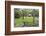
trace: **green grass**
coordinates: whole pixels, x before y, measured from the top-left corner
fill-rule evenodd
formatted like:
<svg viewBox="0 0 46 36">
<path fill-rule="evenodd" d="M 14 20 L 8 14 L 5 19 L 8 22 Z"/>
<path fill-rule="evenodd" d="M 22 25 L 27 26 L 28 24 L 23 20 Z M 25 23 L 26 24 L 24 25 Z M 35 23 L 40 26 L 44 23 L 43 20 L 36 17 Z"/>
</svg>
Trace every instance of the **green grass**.
<svg viewBox="0 0 46 36">
<path fill-rule="evenodd" d="M 33 24 L 33 17 L 24 17 L 24 22 L 29 22 L 27 23 Z"/>
<path fill-rule="evenodd" d="M 20 24 L 24 21 L 22 21 L 22 17 L 18 18 L 16 18 L 15 21 L 16 26 L 22 25 Z"/>
<path fill-rule="evenodd" d="M 21 18 L 16 18 L 15 21 L 15 26 L 20 26 L 22 24 L 20 23 L 26 22 L 31 25 L 32 23 L 33 25 L 33 17 L 24 17 L 24 20 L 23 17 L 19 17 Z"/>
</svg>

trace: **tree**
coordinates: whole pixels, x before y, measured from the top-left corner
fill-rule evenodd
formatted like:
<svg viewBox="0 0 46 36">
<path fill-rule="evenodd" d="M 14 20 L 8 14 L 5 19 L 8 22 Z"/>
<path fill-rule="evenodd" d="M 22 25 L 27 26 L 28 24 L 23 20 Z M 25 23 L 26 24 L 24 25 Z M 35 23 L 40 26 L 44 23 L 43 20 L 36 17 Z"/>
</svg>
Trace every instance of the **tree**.
<svg viewBox="0 0 46 36">
<path fill-rule="evenodd" d="M 14 12 L 15 18 L 20 18 L 21 14 L 20 16 L 20 12 L 21 12 L 19 8 L 18 9 L 16 8 L 15 7 Z"/>
<path fill-rule="evenodd" d="M 39 15 L 39 10 L 37 9 L 32 9 L 32 13 L 33 19 L 33 25 L 35 22 L 35 17 L 38 17 Z"/>
</svg>

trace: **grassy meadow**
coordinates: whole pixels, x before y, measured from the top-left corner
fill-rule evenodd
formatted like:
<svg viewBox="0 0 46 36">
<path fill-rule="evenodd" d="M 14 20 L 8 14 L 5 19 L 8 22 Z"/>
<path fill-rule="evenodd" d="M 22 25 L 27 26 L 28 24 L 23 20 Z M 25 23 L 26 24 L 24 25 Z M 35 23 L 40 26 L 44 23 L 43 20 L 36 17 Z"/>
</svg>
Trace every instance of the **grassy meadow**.
<svg viewBox="0 0 46 36">
<path fill-rule="evenodd" d="M 19 17 L 21 18 L 17 18 L 15 19 L 16 25 L 17 26 L 21 25 L 21 23 L 26 22 L 28 22 L 29 25 L 33 24 L 33 17 L 24 17 L 24 20 L 23 17 Z"/>
</svg>

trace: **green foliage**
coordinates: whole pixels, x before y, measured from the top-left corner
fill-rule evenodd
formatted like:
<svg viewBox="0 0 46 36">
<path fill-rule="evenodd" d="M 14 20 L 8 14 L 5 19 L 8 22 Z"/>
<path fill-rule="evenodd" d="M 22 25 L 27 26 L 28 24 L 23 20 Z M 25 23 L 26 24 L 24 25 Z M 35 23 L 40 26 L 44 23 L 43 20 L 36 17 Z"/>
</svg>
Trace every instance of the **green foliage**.
<svg viewBox="0 0 46 36">
<path fill-rule="evenodd" d="M 31 11 L 33 10 L 29 9 L 23 9 L 17 8 L 19 9 L 15 8 L 14 11 L 15 18 L 18 18 L 24 16 L 28 16 L 26 15 L 31 14 Z"/>
<path fill-rule="evenodd" d="M 16 9 L 18 8 L 14 9 L 14 12 L 15 18 L 20 18 L 21 14 L 20 16 L 21 12 L 20 9 Z"/>
<path fill-rule="evenodd" d="M 16 18 L 22 17 L 23 16 L 27 16 L 28 14 L 32 14 L 32 16 L 37 16 L 38 18 L 39 14 L 39 10 L 37 9 L 23 9 L 17 8 L 19 9 L 15 8 L 14 10 L 15 14 L 14 12 Z"/>
<path fill-rule="evenodd" d="M 23 24 L 23 25 L 26 24 L 24 25 L 32 26 L 35 22 L 35 17 L 38 17 L 39 15 L 39 10 L 37 9 L 24 9 L 18 8 L 14 8 L 14 14 L 16 26 L 19 26 Z M 31 14 L 30 16 L 28 15 Z"/>
<path fill-rule="evenodd" d="M 39 10 L 37 9 L 33 9 L 32 12 L 33 16 L 38 17 L 39 15 Z"/>
</svg>

